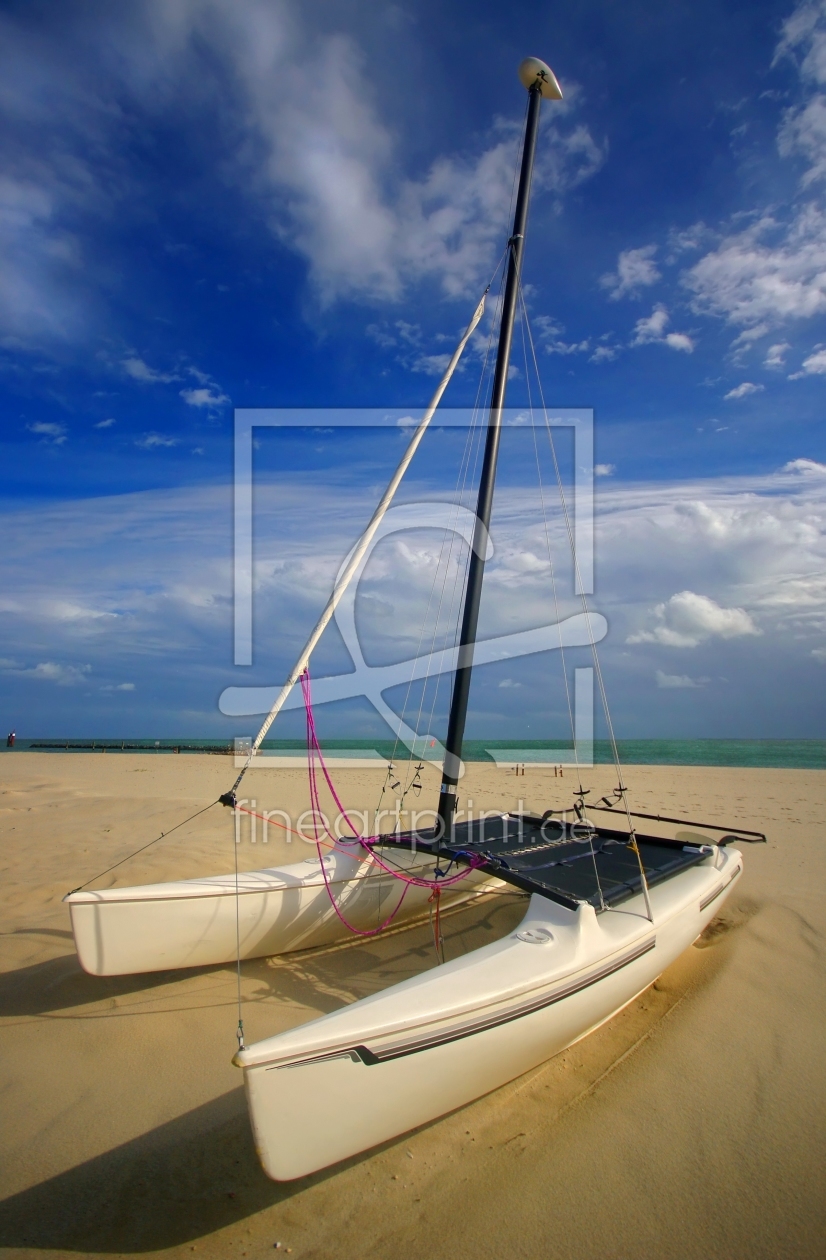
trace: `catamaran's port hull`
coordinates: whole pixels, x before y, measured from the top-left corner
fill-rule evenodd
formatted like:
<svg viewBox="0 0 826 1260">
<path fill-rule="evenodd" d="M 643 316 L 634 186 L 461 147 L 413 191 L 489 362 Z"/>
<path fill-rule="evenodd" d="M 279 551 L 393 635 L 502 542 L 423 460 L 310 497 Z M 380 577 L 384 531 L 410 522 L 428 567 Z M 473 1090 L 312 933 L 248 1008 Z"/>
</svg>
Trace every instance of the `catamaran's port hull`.
<svg viewBox="0 0 826 1260">
<path fill-rule="evenodd" d="M 588 903 L 572 911 L 534 894 L 522 925 L 509 937 L 315 1021 L 239 1051 L 235 1061 L 244 1068 L 248 1102 L 257 1149 L 266 1173 L 275 1180 L 295 1179 L 369 1149 L 462 1106 L 544 1062 L 604 1023 L 650 985 L 697 937 L 720 908 L 743 866 L 739 851 L 720 848 L 705 861 L 650 889 L 654 923 L 647 921 L 641 895 L 597 915 Z"/>
<path fill-rule="evenodd" d="M 236 931 L 242 960 L 326 945 L 351 935 L 334 908 L 317 859 L 312 858 L 300 863 L 238 875 L 237 920 L 235 875 L 135 887 L 76 892 L 67 896 L 78 959 L 86 972 L 97 976 L 130 974 L 222 964 L 236 960 Z M 370 862 L 337 851 L 325 859 L 328 880 L 338 908 L 350 924 L 361 931 L 373 930 L 391 915 L 406 886 L 392 875 L 380 873 Z M 442 905 L 448 905 L 500 884 L 500 880 L 472 871 L 457 884 L 443 890 Z M 392 924 L 399 924 L 426 912 L 431 889 L 409 885 Z M 433 862 L 402 854 L 398 857 L 412 873 L 432 879 Z"/>
</svg>

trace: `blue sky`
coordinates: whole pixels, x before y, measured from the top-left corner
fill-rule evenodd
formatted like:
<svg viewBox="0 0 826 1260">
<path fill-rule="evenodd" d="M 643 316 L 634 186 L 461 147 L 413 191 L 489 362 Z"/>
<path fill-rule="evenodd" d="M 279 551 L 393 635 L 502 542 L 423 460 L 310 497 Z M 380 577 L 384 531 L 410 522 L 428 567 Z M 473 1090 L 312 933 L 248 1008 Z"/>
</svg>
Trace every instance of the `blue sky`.
<svg viewBox="0 0 826 1260">
<path fill-rule="evenodd" d="M 559 75 L 565 102 L 545 107 L 525 264 L 527 296 L 547 400 L 555 407 L 594 407 L 599 465 L 596 606 L 610 621 L 603 654 L 621 735 L 823 736 L 826 648 L 824 379 L 826 375 L 826 4 L 581 4 L 568 13 L 537 4 L 294 4 L 255 0 L 137 0 L 130 3 L 0 3 L 0 252 L 0 388 L 3 554 L 0 593 L 0 719 L 27 735 L 246 735 L 254 724 L 221 717 L 216 700 L 225 686 L 278 682 L 398 453 L 398 435 L 277 433 L 262 440 L 257 457 L 255 666 L 232 666 L 232 407 L 421 407 L 503 249 L 524 98 L 514 70 L 528 52 L 545 58 Z M 547 610 L 532 460 L 516 439 L 505 454 L 483 633 L 538 624 Z M 426 531 L 384 543 L 364 581 L 364 637 L 379 660 L 403 657 L 421 622 L 438 546 Z M 479 672 L 468 733 L 481 737 L 560 734 L 558 664 L 551 653 Z M 455 481 L 451 436 L 434 434 L 412 468 L 407 498 L 448 496 Z M 387 733 L 365 701 L 326 709 L 322 730 L 363 735 Z M 479 379 L 481 334 L 447 399 L 454 406 L 471 404 Z M 347 652 L 333 630 L 318 669 L 348 669 Z M 508 401 L 525 405 L 526 376 L 515 374 Z M 297 715 L 286 715 L 282 734 L 298 732 Z"/>
</svg>

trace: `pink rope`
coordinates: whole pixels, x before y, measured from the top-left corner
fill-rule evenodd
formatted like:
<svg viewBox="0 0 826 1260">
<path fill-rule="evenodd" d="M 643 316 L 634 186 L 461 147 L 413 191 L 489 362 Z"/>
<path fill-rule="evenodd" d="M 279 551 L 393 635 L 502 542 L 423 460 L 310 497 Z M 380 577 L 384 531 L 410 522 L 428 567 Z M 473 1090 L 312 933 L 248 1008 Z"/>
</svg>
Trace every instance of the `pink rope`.
<svg viewBox="0 0 826 1260">
<path fill-rule="evenodd" d="M 465 878 L 483 862 L 474 854 L 468 866 L 452 876 L 436 880 L 409 875 L 383 862 L 372 848 L 382 837 L 362 837 L 354 825 L 337 793 L 322 753 L 316 730 L 312 705 L 309 669 L 301 677 L 307 724 L 308 774 L 315 840 L 323 878 L 330 901 L 340 921 L 353 933 L 363 936 L 373 936 L 384 930 L 396 916 L 411 885 L 428 888 L 432 890 L 450 886 Z M 320 807 L 319 787 L 316 763 L 320 767 L 324 780 L 336 806 L 359 844 L 369 852 L 371 860 L 385 873 L 402 882 L 404 886 L 398 903 L 381 925 L 373 929 L 359 929 L 348 921 L 337 904 L 327 874 L 319 834 L 319 824 L 331 843 L 334 850 L 342 851 L 340 838 L 330 831 Z"/>
</svg>

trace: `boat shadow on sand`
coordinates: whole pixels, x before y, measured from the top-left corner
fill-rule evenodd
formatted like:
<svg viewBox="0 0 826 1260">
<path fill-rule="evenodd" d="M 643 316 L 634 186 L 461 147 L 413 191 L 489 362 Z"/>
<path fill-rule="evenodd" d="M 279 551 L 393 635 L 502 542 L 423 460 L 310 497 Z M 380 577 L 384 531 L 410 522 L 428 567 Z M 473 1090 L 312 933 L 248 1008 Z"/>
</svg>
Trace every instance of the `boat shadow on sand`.
<svg viewBox="0 0 826 1260">
<path fill-rule="evenodd" d="M 243 1088 L 238 1088 L 142 1135 L 0 1202 L 0 1246 L 69 1252 L 142 1253 L 190 1243 L 247 1218 L 376 1155 L 382 1146 L 295 1182 L 276 1184 L 266 1177 L 255 1153 Z M 427 922 L 352 948 L 337 946 L 243 964 L 251 1003 L 279 1001 L 329 1011 L 436 964 L 431 928 Z M 224 968 L 100 978 L 85 975 L 73 954 L 7 973 L 0 1003 L 7 1014 L 30 1015 L 77 1007 L 160 987 L 190 976 L 205 978 Z M 448 956 L 455 956 L 505 934 L 524 914 L 525 899 L 508 891 L 446 916 L 444 936 Z"/>
<path fill-rule="evenodd" d="M 436 963 L 431 926 L 424 920 L 374 938 L 358 937 L 336 945 L 243 962 L 246 1001 L 254 1003 L 276 1000 L 287 1001 L 325 1013 L 417 973 Z M 234 963 L 118 976 L 94 976 L 83 971 L 74 952 L 0 973 L 0 1009 L 5 1017 L 20 1018 L 59 1013 L 66 1019 L 76 1010 L 79 1018 L 125 1015 L 126 1009 L 111 1006 L 113 1000 L 157 992 L 165 1010 L 175 1009 L 178 995 L 190 1007 L 200 985 L 164 1000 L 163 989 L 190 980 L 205 982 L 234 970 Z M 507 933 L 522 917 L 526 901 L 523 894 L 509 890 L 486 896 L 470 905 L 453 908 L 444 914 L 444 936 L 449 958 L 474 949 Z M 54 936 L 72 942 L 72 932 L 22 928 L 10 935 Z M 200 995 L 203 1005 L 214 1005 L 217 997 L 211 985 Z"/>
<path fill-rule="evenodd" d="M 249 971 L 250 979 L 260 980 L 260 988 L 249 1000 L 276 1000 L 304 1005 L 312 992 L 312 1007 L 326 1013 L 390 987 L 437 965 L 432 924 L 423 920 L 373 938 L 359 938 L 325 948 L 295 952 L 260 961 L 259 967 Z M 441 914 L 445 959 L 454 959 L 504 937 L 517 926 L 524 916 L 528 900 L 525 895 L 511 888 L 483 896 L 470 904 L 451 908 Z"/>
<path fill-rule="evenodd" d="M 0 974 L 0 1009 L 5 1017 L 23 1017 L 43 1015 L 58 1011 L 69 1011 L 78 1007 L 95 1005 L 202 974 L 213 969 L 196 968 L 171 972 L 107 977 L 92 976 L 84 972 L 73 953 L 33 964 Z"/>
<path fill-rule="evenodd" d="M 411 1137 L 398 1138 L 326 1170 L 289 1183 L 274 1183 L 266 1177 L 255 1154 L 243 1088 L 237 1088 L 147 1133 L 0 1202 L 0 1246 L 62 1252 L 135 1254 L 193 1243 L 221 1229 L 237 1225 L 265 1209 L 274 1207 Z M 326 991 L 332 1006 L 340 1006 L 348 993 L 362 994 L 382 986 L 396 954 L 389 941 L 361 950 L 318 951 L 316 960 L 306 955 L 255 963 L 254 977 L 273 997 L 294 998 L 313 990 L 313 1002 L 320 1007 Z M 698 945 L 717 945 L 748 920 L 759 907 L 746 901 L 711 924 Z M 502 931 L 504 919 L 518 914 L 519 907 L 496 902 L 474 917 L 474 932 Z M 128 981 L 131 990 L 159 983 L 161 976 L 112 978 L 122 986 Z M 463 948 L 461 922 L 445 934 L 455 950 Z M 77 963 L 65 958 L 26 969 L 45 976 L 50 965 Z M 410 933 L 398 944 L 398 953 L 410 953 Z M 709 978 L 723 960 L 702 969 Z M 79 974 L 77 1000 L 86 992 Z M 182 973 L 166 973 L 169 981 Z"/>
<path fill-rule="evenodd" d="M 238 1088 L 143 1135 L 0 1202 L 0 1246 L 74 1252 L 127 1253 L 156 1251 L 193 1241 L 244 1219 L 291 1196 L 325 1174 L 281 1186 L 269 1180 L 261 1168 L 253 1146 L 243 1089 Z"/>
<path fill-rule="evenodd" d="M 0 1202 L 0 1247 L 84 1254 L 135 1254 L 154 1252 L 197 1242 L 225 1228 L 239 1225 L 267 1208 L 273 1208 L 411 1138 L 410 1132 L 309 1176 L 285 1183 L 272 1182 L 264 1173 L 254 1147 L 243 1086 L 145 1134 Z M 441 1117 L 413 1132 L 423 1132 L 445 1118 Z"/>
</svg>

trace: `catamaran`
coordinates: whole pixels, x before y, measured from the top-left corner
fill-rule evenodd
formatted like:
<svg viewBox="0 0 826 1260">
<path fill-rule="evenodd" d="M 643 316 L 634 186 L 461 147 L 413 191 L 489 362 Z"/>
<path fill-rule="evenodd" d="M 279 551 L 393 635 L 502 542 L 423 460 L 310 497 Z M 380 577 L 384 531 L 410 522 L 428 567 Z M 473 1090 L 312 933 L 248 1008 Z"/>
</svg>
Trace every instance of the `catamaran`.
<svg viewBox="0 0 826 1260">
<path fill-rule="evenodd" d="M 325 943 L 349 931 L 366 933 L 421 913 L 434 895 L 457 899 L 505 885 L 529 895 L 524 919 L 507 937 L 299 1027 L 246 1046 L 239 1009 L 237 1065 L 243 1070 L 255 1143 L 265 1171 L 277 1181 L 301 1177 L 405 1133 L 483 1095 L 543 1062 L 605 1022 L 640 994 L 700 935 L 742 874 L 743 858 L 733 842 L 766 840 L 741 828 L 638 813 L 630 808 L 596 649 L 594 617 L 581 597 L 618 780 L 616 790 L 593 805 L 580 783 L 570 809 L 466 818 L 456 805 L 515 317 L 522 298 L 520 284 L 532 174 L 542 102 L 562 99 L 561 89 L 547 64 L 529 57 L 518 69 L 528 99 L 512 232 L 510 236 L 473 537 L 466 577 L 438 805 L 434 826 L 385 836 L 361 836 L 341 806 L 315 728 L 309 672 L 310 657 L 374 536 L 481 313 L 481 303 L 370 524 L 345 564 L 322 616 L 274 703 L 224 804 L 239 810 L 238 787 L 293 686 L 302 686 L 306 710 L 311 805 L 320 814 L 319 784 L 327 784 L 349 825 L 349 836 L 317 833 L 318 855 L 306 864 L 176 883 L 68 895 L 78 953 L 86 969 L 98 975 L 230 961 Z M 575 567 L 575 542 L 560 481 L 560 495 Z M 650 822 L 666 823 L 673 834 L 655 834 Z"/>
</svg>

